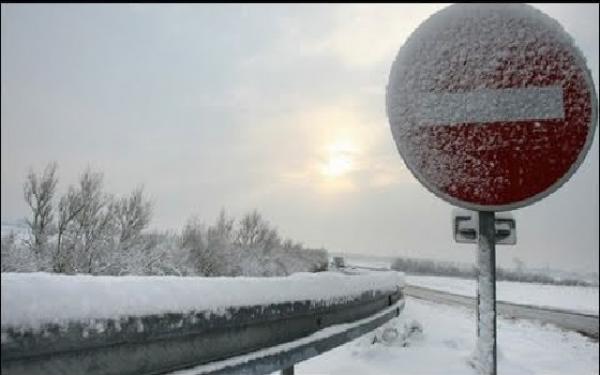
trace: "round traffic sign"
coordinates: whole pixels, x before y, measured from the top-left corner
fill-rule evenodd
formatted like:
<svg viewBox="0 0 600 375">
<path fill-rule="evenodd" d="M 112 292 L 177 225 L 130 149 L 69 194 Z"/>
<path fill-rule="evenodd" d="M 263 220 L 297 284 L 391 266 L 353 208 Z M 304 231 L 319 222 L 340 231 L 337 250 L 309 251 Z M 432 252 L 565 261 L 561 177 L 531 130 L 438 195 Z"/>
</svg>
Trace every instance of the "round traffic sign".
<svg viewBox="0 0 600 375">
<path fill-rule="evenodd" d="M 531 6 L 522 4 L 456 4 L 439 11 L 419 26 L 400 49 L 391 69 L 386 99 L 388 117 L 396 145 L 407 166 L 419 181 L 438 196 L 457 206 L 479 211 L 505 211 L 529 205 L 558 189 L 578 168 L 591 144 L 597 120 L 596 98 L 591 75 L 579 50 L 559 23 Z"/>
</svg>

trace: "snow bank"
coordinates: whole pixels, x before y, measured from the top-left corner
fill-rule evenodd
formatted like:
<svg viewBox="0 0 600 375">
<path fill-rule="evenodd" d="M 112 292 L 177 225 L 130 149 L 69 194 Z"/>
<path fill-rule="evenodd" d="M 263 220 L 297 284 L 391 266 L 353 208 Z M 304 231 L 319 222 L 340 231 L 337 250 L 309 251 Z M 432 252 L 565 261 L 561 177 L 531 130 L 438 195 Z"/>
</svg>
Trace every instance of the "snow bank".
<svg viewBox="0 0 600 375">
<path fill-rule="evenodd" d="M 475 312 L 466 308 L 433 303 L 408 297 L 403 313 L 378 329 L 380 335 L 385 329 L 394 328 L 401 332 L 405 330 L 404 326 L 416 320 L 423 327 L 423 333 L 395 342 L 374 342 L 377 330 L 321 355 L 295 365 L 296 374 L 343 375 L 396 375 L 400 374 L 421 375 L 439 374 L 448 375 L 477 375 L 477 371 L 468 364 L 476 342 Z M 531 321 L 506 319 L 498 317 L 498 374 L 522 375 L 599 374 L 599 344 L 575 332 L 567 332 L 551 325 L 545 325 Z"/>
<path fill-rule="evenodd" d="M 380 272 L 356 276 L 347 276 L 332 272 L 298 273 L 288 277 L 254 278 L 250 277 L 225 278 L 183 277 L 122 276 L 118 277 L 79 275 L 72 276 L 43 273 L 1 273 L 1 327 L 20 326 L 35 329 L 46 323 L 63 323 L 69 321 L 83 321 L 93 319 L 116 319 L 127 316 L 141 316 L 153 314 L 178 313 L 197 311 L 208 311 L 214 314 L 225 314 L 227 307 L 247 306 L 307 300 L 326 304 L 358 298 L 362 293 L 372 291 L 394 291 L 403 281 L 401 274 L 394 272 Z"/>
</svg>

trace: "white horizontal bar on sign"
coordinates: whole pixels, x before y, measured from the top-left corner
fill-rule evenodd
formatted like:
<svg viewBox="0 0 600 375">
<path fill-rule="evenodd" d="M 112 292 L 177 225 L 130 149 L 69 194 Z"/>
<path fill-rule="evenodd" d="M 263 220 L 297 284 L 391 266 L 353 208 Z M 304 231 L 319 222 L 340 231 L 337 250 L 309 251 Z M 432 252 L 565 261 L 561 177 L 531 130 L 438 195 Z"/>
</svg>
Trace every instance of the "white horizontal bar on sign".
<svg viewBox="0 0 600 375">
<path fill-rule="evenodd" d="M 563 89 L 559 86 L 549 86 L 547 87 L 538 87 L 507 89 L 480 89 L 468 92 L 457 93 L 441 92 L 435 92 L 421 93 L 416 96 L 417 103 L 416 108 L 416 114 L 419 125 L 448 125 L 464 123 L 481 123 L 535 120 L 564 119 Z"/>
</svg>

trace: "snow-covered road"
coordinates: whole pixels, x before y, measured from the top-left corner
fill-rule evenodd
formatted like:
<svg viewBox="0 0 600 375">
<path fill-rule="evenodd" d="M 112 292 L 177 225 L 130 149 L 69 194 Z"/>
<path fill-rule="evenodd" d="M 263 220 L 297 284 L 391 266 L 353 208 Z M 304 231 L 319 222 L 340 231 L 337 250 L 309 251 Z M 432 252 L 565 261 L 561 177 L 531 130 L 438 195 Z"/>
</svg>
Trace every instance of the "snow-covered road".
<svg viewBox="0 0 600 375">
<path fill-rule="evenodd" d="M 599 311 L 599 287 L 548 285 L 542 284 L 505 281 L 497 281 L 497 300 L 514 303 L 556 308 L 598 315 Z M 472 297 L 476 297 L 476 281 L 472 279 L 466 279 L 450 277 L 428 276 L 419 276 L 407 275 L 406 280 L 408 284 Z"/>
<path fill-rule="evenodd" d="M 496 305 L 498 314 L 506 318 L 528 319 L 546 323 L 553 324 L 564 329 L 570 330 L 584 334 L 597 340 L 598 338 L 599 323 L 597 315 L 589 314 L 584 314 L 567 310 L 512 303 L 501 301 L 497 301 Z M 405 289 L 405 294 L 412 297 L 446 304 L 467 306 L 472 309 L 476 309 L 476 298 L 433 289 L 408 285 Z"/>
<path fill-rule="evenodd" d="M 399 374 L 408 375 L 427 374 L 462 375 L 477 374 L 468 362 L 475 347 L 476 338 L 474 312 L 464 307 L 443 305 L 408 297 L 404 311 L 399 318 L 393 319 L 384 327 L 397 327 L 401 334 L 405 325 L 422 327 L 423 331 L 412 335 L 406 340 L 397 339 L 388 344 L 381 342 L 373 344 L 374 336 L 382 337 L 383 327 L 322 355 L 296 365 L 296 374 L 309 375 L 395 375 Z M 599 373 L 599 347 L 597 343 L 579 334 L 525 320 L 510 320 L 498 318 L 498 374 L 516 375 L 554 375 L 565 374 L 582 375 Z M 415 320 L 418 324 L 409 324 Z"/>
</svg>

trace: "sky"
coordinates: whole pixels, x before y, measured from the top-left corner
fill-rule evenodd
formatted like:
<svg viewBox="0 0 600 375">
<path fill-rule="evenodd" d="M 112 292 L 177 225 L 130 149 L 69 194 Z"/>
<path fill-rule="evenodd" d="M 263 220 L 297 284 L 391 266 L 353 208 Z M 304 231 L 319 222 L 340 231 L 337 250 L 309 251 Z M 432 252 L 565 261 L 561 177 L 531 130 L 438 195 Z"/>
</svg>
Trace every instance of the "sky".
<svg viewBox="0 0 600 375">
<path fill-rule="evenodd" d="M 57 161 L 60 195 L 87 166 L 104 173 L 105 191 L 123 195 L 142 184 L 155 205 L 152 228 L 178 230 L 193 214 L 207 223 L 213 222 L 222 208 L 237 217 L 255 208 L 284 235 L 312 247 L 323 247 L 331 251 L 381 256 L 405 256 L 473 263 L 477 246 L 453 243 L 451 221 L 452 206 L 431 194 L 407 170 L 394 144 L 385 110 L 385 92 L 391 65 L 401 45 L 419 24 L 447 4 L 1 4 L 1 220 L 19 220 L 28 214 L 21 190 L 29 167 L 40 172 L 48 162 Z M 562 188 L 541 201 L 513 212 L 517 225 L 517 246 L 497 246 L 498 264 L 510 267 L 518 257 L 528 266 L 598 272 L 599 226 L 598 131 L 581 167 Z M 585 55 L 598 93 L 599 50 L 598 4 L 533 4 L 561 23 Z"/>
</svg>

